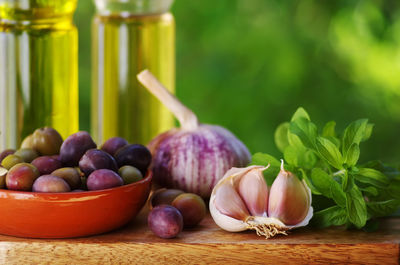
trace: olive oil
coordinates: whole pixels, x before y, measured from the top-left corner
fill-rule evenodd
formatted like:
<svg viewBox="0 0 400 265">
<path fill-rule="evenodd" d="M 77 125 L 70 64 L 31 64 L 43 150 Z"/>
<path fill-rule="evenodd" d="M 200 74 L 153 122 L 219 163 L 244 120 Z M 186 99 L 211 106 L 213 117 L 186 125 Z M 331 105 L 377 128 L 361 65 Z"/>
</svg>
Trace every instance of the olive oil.
<svg viewBox="0 0 400 265">
<path fill-rule="evenodd" d="M 170 91 L 174 94 L 175 84 L 175 24 L 173 16 L 168 12 L 145 14 L 118 10 L 118 12 L 109 12 L 99 13 L 93 20 L 92 39 L 93 43 L 92 50 L 92 101 L 91 124 L 92 134 L 99 144 L 110 137 L 120 136 L 132 143 L 140 143 L 145 144 L 158 134 L 171 128 L 174 123 L 172 115 L 162 104 L 143 87 L 139 83 L 136 76 L 141 70 L 148 69 L 153 72 Z M 158 0 L 164 4 L 172 1 Z M 113 2 L 99 0 L 95 2 Z"/>
<path fill-rule="evenodd" d="M 77 30 L 72 21 L 72 14 L 76 6 L 76 0 L 32 0 L 28 1 L 10 0 L 2 0 L 0 4 L 0 149 L 11 148 L 17 148 L 24 137 L 33 132 L 37 127 L 50 126 L 58 130 L 64 138 L 78 130 L 78 39 Z"/>
</svg>

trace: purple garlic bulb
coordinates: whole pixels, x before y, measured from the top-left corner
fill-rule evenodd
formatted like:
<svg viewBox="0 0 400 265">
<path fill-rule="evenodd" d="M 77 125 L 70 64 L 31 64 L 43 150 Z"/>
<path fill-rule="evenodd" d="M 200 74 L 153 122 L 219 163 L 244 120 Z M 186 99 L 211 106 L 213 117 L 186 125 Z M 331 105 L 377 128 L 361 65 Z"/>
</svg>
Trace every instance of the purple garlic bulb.
<svg viewBox="0 0 400 265">
<path fill-rule="evenodd" d="M 204 198 L 210 197 L 212 189 L 223 176 L 227 170 L 233 167 L 245 167 L 250 161 L 251 157 L 249 152 L 245 145 L 229 131 L 221 126 L 213 125 L 200 124 L 197 119 L 196 115 L 179 101 L 176 97 L 169 93 L 149 71 L 146 70 L 138 75 L 139 81 L 152 93 L 174 114 L 181 124 L 181 128 L 175 128 L 168 131 L 157 136 L 149 143 L 148 147 L 152 154 L 153 158 L 151 167 L 153 171 L 153 178 L 155 182 L 164 187 L 184 190 L 186 192 L 195 193 Z"/>
</svg>

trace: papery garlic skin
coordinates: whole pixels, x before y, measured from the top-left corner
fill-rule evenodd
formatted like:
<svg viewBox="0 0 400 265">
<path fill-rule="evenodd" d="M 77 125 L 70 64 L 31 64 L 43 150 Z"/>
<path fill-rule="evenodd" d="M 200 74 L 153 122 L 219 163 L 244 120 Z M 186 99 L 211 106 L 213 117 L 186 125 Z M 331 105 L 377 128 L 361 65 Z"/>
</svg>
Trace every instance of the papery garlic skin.
<svg viewBox="0 0 400 265">
<path fill-rule="evenodd" d="M 282 160 L 281 170 L 271 186 L 270 193 L 270 197 L 268 209 L 268 213 L 269 217 L 274 217 L 280 220 L 287 225 L 295 225 L 303 221 L 307 215 L 311 204 L 311 197 L 308 192 L 306 184 L 302 182 L 292 173 L 284 169 Z"/>
<path fill-rule="evenodd" d="M 229 131 L 220 126 L 200 124 L 195 130 L 173 129 L 154 138 L 148 145 L 153 157 L 152 166 L 154 181 L 160 185 L 169 188 L 174 188 L 197 194 L 204 198 L 208 198 L 215 185 L 222 177 L 226 171 L 232 167 L 242 167 L 249 163 L 251 156 L 246 146 Z"/>
</svg>

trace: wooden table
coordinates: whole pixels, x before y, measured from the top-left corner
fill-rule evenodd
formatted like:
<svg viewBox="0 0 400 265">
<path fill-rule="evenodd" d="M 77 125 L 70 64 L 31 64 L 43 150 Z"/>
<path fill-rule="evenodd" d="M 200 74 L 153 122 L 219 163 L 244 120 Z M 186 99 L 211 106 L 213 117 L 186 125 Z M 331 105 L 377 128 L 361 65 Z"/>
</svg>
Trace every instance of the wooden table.
<svg viewBox="0 0 400 265">
<path fill-rule="evenodd" d="M 196 229 L 186 230 L 180 234 L 179 238 L 167 240 L 156 237 L 146 226 L 146 211 L 126 226 L 116 231 L 96 236 L 72 239 L 49 240 L 17 238 L 8 236 L 0 236 L 0 264 L 123 264 L 202 264 L 206 263 L 225 264 L 275 264 L 279 263 L 302 264 L 318 263 L 341 264 L 399 264 L 400 224 L 400 218 L 389 218 L 382 221 L 379 231 L 371 233 L 359 231 L 347 231 L 340 227 L 318 230 L 312 230 L 308 228 L 302 228 L 292 231 L 289 236 L 280 236 L 267 240 L 251 231 L 239 233 L 229 233 L 218 228 L 209 215 Z"/>
</svg>

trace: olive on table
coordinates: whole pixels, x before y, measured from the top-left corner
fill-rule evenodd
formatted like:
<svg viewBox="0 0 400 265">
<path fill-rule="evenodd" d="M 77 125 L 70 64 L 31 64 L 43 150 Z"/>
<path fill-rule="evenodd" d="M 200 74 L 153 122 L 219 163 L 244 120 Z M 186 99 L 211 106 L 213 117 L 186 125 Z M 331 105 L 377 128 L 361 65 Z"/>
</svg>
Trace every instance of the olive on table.
<svg viewBox="0 0 400 265">
<path fill-rule="evenodd" d="M 181 194 L 185 193 L 181 190 L 175 189 L 168 189 L 162 188 L 164 189 L 160 189 L 154 192 L 150 200 L 150 203 L 152 207 L 156 207 L 156 206 L 164 204 L 171 205 L 174 199 Z"/>
<path fill-rule="evenodd" d="M 152 232 L 156 235 L 162 238 L 166 238 L 167 239 L 176 237 L 183 229 L 183 218 L 181 214 L 177 209 L 172 206 L 168 205 L 161 205 L 152 209 L 148 216 L 148 225 Z"/>
<path fill-rule="evenodd" d="M 181 213 L 183 217 L 184 227 L 193 227 L 197 225 L 205 217 L 207 210 L 204 200 L 196 194 L 190 193 L 183 193 L 176 197 L 173 201 L 171 205 L 178 209 Z"/>
</svg>

